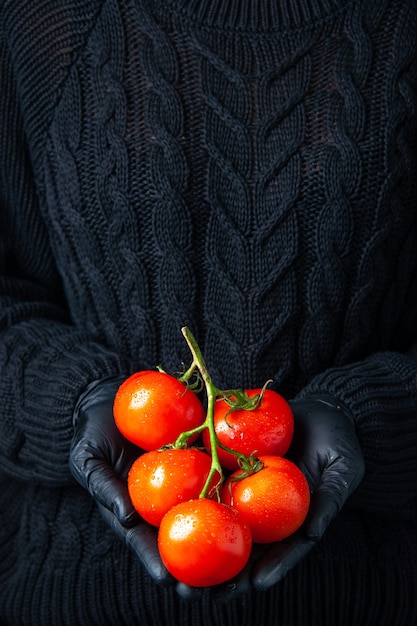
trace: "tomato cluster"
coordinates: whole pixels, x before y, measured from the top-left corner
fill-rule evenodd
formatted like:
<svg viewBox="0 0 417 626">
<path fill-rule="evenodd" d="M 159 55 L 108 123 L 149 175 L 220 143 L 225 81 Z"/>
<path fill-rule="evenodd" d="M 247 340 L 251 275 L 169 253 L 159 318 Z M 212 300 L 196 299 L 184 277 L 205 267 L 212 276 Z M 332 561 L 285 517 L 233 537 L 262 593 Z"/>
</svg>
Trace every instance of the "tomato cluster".
<svg viewBox="0 0 417 626">
<path fill-rule="evenodd" d="M 114 403 L 115 422 L 122 434 L 141 448 L 128 476 L 128 489 L 134 507 L 145 520 L 158 528 L 158 546 L 162 560 L 167 568 L 178 580 L 193 586 L 209 586 L 227 581 L 243 569 L 249 558 L 253 542 L 264 543 L 279 541 L 295 532 L 302 524 L 309 508 L 310 492 L 306 478 L 299 468 L 285 457 L 292 440 L 294 424 L 290 406 L 281 395 L 270 389 L 220 391 L 213 385 L 200 354 L 192 342 L 194 358 L 193 367 L 180 379 L 161 371 L 146 370 L 135 373 L 123 382 L 116 395 Z M 204 404 L 189 384 L 189 377 L 197 370 L 203 372 L 207 395 Z"/>
</svg>

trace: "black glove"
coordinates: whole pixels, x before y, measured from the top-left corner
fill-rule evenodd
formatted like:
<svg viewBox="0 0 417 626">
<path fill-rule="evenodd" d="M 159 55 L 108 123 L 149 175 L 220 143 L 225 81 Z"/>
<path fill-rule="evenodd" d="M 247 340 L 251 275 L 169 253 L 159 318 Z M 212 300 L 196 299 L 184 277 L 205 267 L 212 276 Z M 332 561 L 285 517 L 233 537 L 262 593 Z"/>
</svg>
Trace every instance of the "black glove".
<svg viewBox="0 0 417 626">
<path fill-rule="evenodd" d="M 350 412 L 335 399 L 327 396 L 313 396 L 294 400 L 290 402 L 294 415 L 295 426 L 293 442 L 287 456 L 297 464 L 304 473 L 309 483 L 312 494 L 309 512 L 303 527 L 297 532 L 285 540 L 270 545 L 255 545 L 249 563 L 237 577 L 228 583 L 213 589 L 214 596 L 225 602 L 245 592 L 252 586 L 260 590 L 268 589 L 280 580 L 307 555 L 324 533 L 330 523 L 341 509 L 348 498 L 358 486 L 364 475 L 364 461 L 356 435 L 354 422 Z M 184 587 L 179 590 L 184 598 L 196 599 L 199 591 Z"/>
<path fill-rule="evenodd" d="M 175 582 L 162 563 L 157 546 L 157 530 L 140 518 L 132 505 L 126 485 L 127 475 L 132 463 L 141 453 L 140 449 L 125 439 L 116 426 L 113 415 L 113 401 L 117 390 L 124 378 L 120 377 L 97 381 L 91 384 L 81 396 L 74 412 L 74 434 L 70 452 L 70 469 L 74 477 L 94 498 L 103 517 L 119 538 L 123 540 L 133 551 L 152 578 L 159 584 L 171 584 Z"/>
</svg>

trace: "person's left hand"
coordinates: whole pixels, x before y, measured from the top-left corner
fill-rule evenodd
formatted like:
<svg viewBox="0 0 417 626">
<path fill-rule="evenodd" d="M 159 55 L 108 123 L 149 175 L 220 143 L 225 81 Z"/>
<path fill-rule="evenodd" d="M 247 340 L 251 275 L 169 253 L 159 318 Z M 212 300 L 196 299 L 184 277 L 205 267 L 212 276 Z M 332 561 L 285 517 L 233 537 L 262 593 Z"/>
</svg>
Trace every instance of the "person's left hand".
<svg viewBox="0 0 417 626">
<path fill-rule="evenodd" d="M 283 541 L 267 545 L 254 544 L 250 561 L 241 573 L 231 581 L 212 590 L 214 597 L 225 602 L 245 592 L 251 587 L 261 590 L 268 589 L 279 581 L 306 556 L 321 538 L 332 521 L 361 481 L 365 470 L 364 461 L 356 433 L 353 419 L 348 410 L 335 399 L 327 396 L 313 396 L 294 400 L 290 402 L 293 411 L 295 426 L 293 442 L 287 456 L 297 464 L 304 473 L 309 483 L 312 494 L 309 512 L 303 527 L 290 537 Z M 187 600 L 197 599 L 202 591 L 184 586 L 178 586 L 177 592 Z"/>
<path fill-rule="evenodd" d="M 365 471 L 365 465 L 361 449 L 356 434 L 354 420 L 347 408 L 334 398 L 326 396 L 304 397 L 290 402 L 294 415 L 295 429 L 293 442 L 288 455 L 300 468 L 308 480 L 312 494 L 309 512 L 302 528 L 291 537 L 270 547 L 257 564 L 253 574 L 253 584 L 258 589 L 266 589 L 283 578 L 291 568 L 297 565 L 323 536 L 329 525 L 361 482 Z"/>
</svg>

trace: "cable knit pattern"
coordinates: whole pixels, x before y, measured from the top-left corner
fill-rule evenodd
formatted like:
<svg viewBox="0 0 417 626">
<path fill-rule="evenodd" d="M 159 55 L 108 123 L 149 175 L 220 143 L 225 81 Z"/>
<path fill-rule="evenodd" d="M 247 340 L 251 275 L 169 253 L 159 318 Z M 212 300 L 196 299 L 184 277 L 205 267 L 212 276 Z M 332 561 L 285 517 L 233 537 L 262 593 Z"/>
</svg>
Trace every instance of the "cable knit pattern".
<svg viewBox="0 0 417 626">
<path fill-rule="evenodd" d="M 222 353 L 225 370 L 219 374 L 222 380 L 231 380 L 231 384 L 261 384 L 266 373 L 261 360 L 266 359 L 270 370 L 280 380 L 290 368 L 293 357 L 291 333 L 284 335 L 284 331 L 294 310 L 289 307 L 296 299 L 295 281 L 293 265 L 297 252 L 298 231 L 296 214 L 292 210 L 299 192 L 301 168 L 299 150 L 304 134 L 303 98 L 309 82 L 308 59 L 300 49 L 298 55 L 288 59 L 274 59 L 273 69 L 262 71 L 262 46 L 251 45 L 247 50 L 246 68 L 233 68 L 207 48 L 203 49 L 203 87 L 206 103 L 207 149 L 210 157 L 207 164 L 207 193 L 212 211 L 208 228 L 209 287 L 206 307 L 209 331 L 207 336 L 208 352 L 212 354 L 214 369 Z M 248 312 L 242 320 L 242 310 Z"/>
<path fill-rule="evenodd" d="M 351 255 L 354 232 L 354 217 L 352 211 L 351 201 L 361 186 L 362 166 L 359 143 L 363 138 L 366 113 L 365 104 L 360 89 L 365 83 L 370 68 L 371 44 L 362 27 L 360 13 L 356 10 L 345 25 L 344 37 L 335 56 L 334 73 L 330 78 L 333 84 L 333 93 L 329 98 L 328 136 L 324 139 L 322 173 L 326 182 L 323 205 L 319 208 L 315 228 L 315 261 L 309 274 L 307 286 L 306 321 L 302 330 L 301 339 L 309 358 L 303 362 L 307 370 L 322 369 L 323 365 L 335 358 L 336 338 L 340 335 L 346 300 L 347 263 Z M 360 64 L 354 62 L 356 57 L 361 59 Z"/>
<path fill-rule="evenodd" d="M 53 177 L 47 185 L 50 194 L 46 201 L 57 206 L 56 223 L 61 225 L 54 242 L 59 265 L 73 271 L 64 271 L 71 290 L 75 292 L 73 315 L 83 320 L 91 335 L 103 337 L 111 344 L 143 361 L 155 362 L 156 356 L 150 339 L 153 334 L 152 320 L 148 313 L 150 306 L 149 287 L 140 252 L 140 239 L 136 228 L 131 227 L 137 219 L 128 195 L 129 183 L 128 155 L 124 135 L 126 131 L 126 95 L 121 84 L 123 56 L 114 45 L 121 35 L 123 26 L 117 12 L 112 18 L 110 26 L 85 52 L 91 66 L 91 88 L 86 101 L 81 101 L 79 69 L 73 67 L 51 128 L 47 154 L 50 158 L 50 165 L 47 171 Z M 95 154 L 84 150 L 83 139 L 80 135 L 82 129 L 91 119 L 92 109 L 96 120 L 94 143 Z M 79 175 L 81 169 L 86 173 L 81 210 L 79 205 L 81 193 Z M 132 317 L 137 321 L 137 331 L 131 334 L 121 331 L 129 327 Z M 93 204 L 98 210 L 94 223 L 90 222 L 88 211 Z M 86 257 L 71 256 L 69 250 L 86 249 Z M 59 154 L 63 165 L 58 168 L 54 162 L 54 154 Z M 69 190 L 61 202 L 56 195 L 62 189 Z M 98 224 L 101 230 L 98 238 L 93 234 Z M 95 168 L 96 159 L 98 154 L 99 170 Z M 87 304 L 92 298 L 94 306 Z M 71 123 L 75 113 L 76 123 Z"/>
<path fill-rule="evenodd" d="M 167 623 L 173 626 L 270 626 L 409 626 L 416 623 L 417 389 L 417 255 L 417 113 L 417 0 L 289 0 L 285 3 L 245 0 L 24 0 L 0 4 L 0 398 L 0 622 L 6 626 L 143 626 Z M 366 463 L 365 480 L 311 555 L 277 586 L 261 595 L 253 590 L 226 606 L 213 602 L 209 592 L 195 605 L 180 603 L 173 589 L 157 588 L 103 522 L 91 498 L 73 483 L 68 467 L 73 408 L 86 385 L 100 378 L 159 365 L 176 372 L 191 358 L 179 329 L 188 324 L 198 339 L 217 386 L 261 386 L 268 378 L 285 397 L 331 394 L 343 401 L 353 414 Z"/>
<path fill-rule="evenodd" d="M 193 230 L 187 205 L 184 196 L 189 184 L 189 168 L 182 145 L 185 131 L 183 103 L 176 87 L 182 79 L 177 51 L 167 34 L 143 12 L 139 16 L 147 26 L 146 38 L 143 44 L 145 54 L 144 61 L 144 76 L 150 86 L 146 108 L 146 117 L 151 138 L 151 146 L 149 152 L 149 172 L 152 182 L 150 190 L 154 199 L 151 217 L 156 247 L 153 258 L 158 268 L 158 295 L 157 306 L 162 319 L 160 341 L 165 359 L 165 367 L 177 368 L 184 350 L 177 352 L 174 347 L 177 342 L 179 329 L 185 324 L 195 326 L 191 313 L 196 285 L 193 266 L 192 246 Z"/>
<path fill-rule="evenodd" d="M 363 328 L 373 328 L 373 333 L 378 332 L 373 321 L 378 317 L 377 296 L 383 288 L 388 289 L 390 293 L 386 299 L 391 315 L 398 316 L 400 312 L 395 313 L 398 283 L 395 273 L 399 270 L 391 265 L 385 250 L 392 237 L 392 233 L 402 228 L 400 205 L 407 211 L 408 196 L 412 192 L 408 185 L 400 186 L 399 180 L 404 170 L 414 167 L 409 149 L 409 143 L 404 134 L 404 124 L 406 119 L 416 115 L 416 98 L 409 80 L 408 70 L 414 58 L 414 49 L 408 45 L 408 34 L 414 26 L 405 15 L 400 19 L 396 16 L 390 18 L 398 20 L 396 35 L 389 44 L 393 55 L 398 59 L 396 66 L 391 68 L 392 73 L 387 81 L 390 87 L 386 97 L 389 101 L 389 111 L 385 128 L 380 131 L 384 133 L 383 141 L 387 154 L 389 174 L 384 176 L 376 203 L 376 209 L 372 225 L 372 236 L 363 250 L 357 269 L 357 283 L 361 286 L 348 303 L 345 321 L 345 335 L 347 339 L 338 358 L 341 363 L 361 351 L 362 336 L 354 331 L 358 324 Z M 386 288 L 380 280 L 381 274 L 387 277 Z M 375 338 L 371 347 L 375 348 L 378 339 Z M 382 179 L 381 171 L 374 174 Z M 390 329 L 384 328 L 385 333 L 390 334 Z M 414 271 L 415 265 L 411 264 L 410 271 Z"/>
</svg>

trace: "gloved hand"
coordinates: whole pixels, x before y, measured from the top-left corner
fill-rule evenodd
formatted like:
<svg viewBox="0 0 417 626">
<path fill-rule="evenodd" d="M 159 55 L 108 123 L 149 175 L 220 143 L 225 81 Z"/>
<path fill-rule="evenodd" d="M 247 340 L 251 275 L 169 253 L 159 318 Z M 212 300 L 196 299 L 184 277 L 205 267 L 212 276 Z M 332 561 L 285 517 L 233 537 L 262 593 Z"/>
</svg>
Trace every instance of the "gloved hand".
<svg viewBox="0 0 417 626">
<path fill-rule="evenodd" d="M 133 551 L 152 578 L 159 584 L 171 584 L 176 583 L 161 562 L 157 545 L 157 530 L 140 518 L 130 501 L 126 485 L 127 475 L 132 463 L 141 453 L 140 449 L 126 440 L 116 427 L 113 416 L 113 402 L 117 389 L 125 378 L 119 377 L 93 382 L 81 396 L 74 412 L 74 434 L 70 452 L 70 470 L 76 479 L 92 496 L 105 520 L 114 531 Z"/>
<path fill-rule="evenodd" d="M 266 589 L 280 580 L 305 556 L 322 537 L 330 523 L 340 511 L 347 500 L 361 482 L 365 471 L 365 464 L 356 433 L 354 421 L 348 409 L 334 398 L 327 396 L 310 396 L 290 402 L 294 414 L 295 426 L 294 439 L 288 455 L 303 471 L 309 483 L 312 495 L 308 516 L 302 528 L 286 540 L 270 547 L 257 564 L 253 573 L 253 585 L 259 589 Z"/>
<path fill-rule="evenodd" d="M 288 456 L 299 466 L 306 476 L 312 492 L 311 502 L 308 515 L 302 528 L 286 540 L 265 546 L 259 544 L 254 546 L 250 561 L 244 570 L 232 581 L 213 590 L 214 595 L 221 601 L 226 602 L 240 594 L 244 593 L 252 586 L 260 590 L 265 590 L 278 582 L 295 566 L 301 561 L 321 538 L 328 526 L 360 483 L 364 474 L 364 460 L 356 435 L 354 422 L 350 412 L 335 399 L 327 396 L 312 396 L 291 401 L 295 424 L 294 437 Z M 194 599 L 198 597 L 199 591 L 185 587 L 177 589 L 185 599 Z"/>
</svg>

